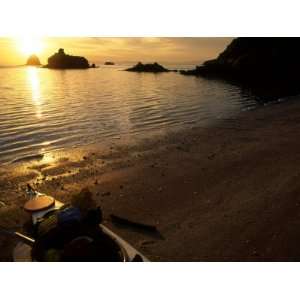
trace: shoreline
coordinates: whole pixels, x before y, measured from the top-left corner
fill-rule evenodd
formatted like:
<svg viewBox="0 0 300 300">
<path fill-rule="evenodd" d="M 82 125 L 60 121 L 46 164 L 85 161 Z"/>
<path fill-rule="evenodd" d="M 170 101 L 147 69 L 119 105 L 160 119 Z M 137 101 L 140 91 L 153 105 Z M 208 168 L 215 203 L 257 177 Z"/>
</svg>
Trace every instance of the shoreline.
<svg viewBox="0 0 300 300">
<path fill-rule="evenodd" d="M 0 199 L 5 205 L 0 208 L 0 225 L 10 228 L 19 228 L 28 218 L 21 208 L 25 201 L 24 188 L 29 181 L 39 190 L 66 202 L 83 188 L 88 186 L 103 210 L 106 224 L 130 242 L 152 260 L 163 261 L 300 261 L 297 239 L 300 235 L 300 170 L 296 165 L 300 158 L 300 143 L 297 138 L 300 131 L 300 114 L 298 110 L 300 106 L 296 99 L 243 112 L 229 122 L 221 123 L 217 126 L 190 129 L 140 144 L 133 145 L 113 143 L 108 147 L 92 146 L 50 154 L 40 161 L 33 161 L 0 168 L 0 185 L 2 192 Z M 135 221 L 155 224 L 160 232 L 159 237 L 114 226 L 107 217 L 112 213 L 119 215 Z M 13 239 L 0 236 L 0 260 L 9 260 L 9 254 L 14 243 Z"/>
</svg>

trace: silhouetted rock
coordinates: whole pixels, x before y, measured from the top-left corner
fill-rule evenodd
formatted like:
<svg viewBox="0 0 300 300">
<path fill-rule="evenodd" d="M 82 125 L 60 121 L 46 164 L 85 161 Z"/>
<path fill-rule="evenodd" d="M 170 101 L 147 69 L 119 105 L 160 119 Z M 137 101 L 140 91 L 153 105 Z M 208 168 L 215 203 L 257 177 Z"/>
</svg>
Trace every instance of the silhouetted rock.
<svg viewBox="0 0 300 300">
<path fill-rule="evenodd" d="M 170 71 L 157 63 L 156 62 L 152 64 L 143 64 L 140 62 L 134 66 L 130 68 L 126 69 L 126 71 L 139 72 L 151 72 L 155 73 L 164 72 L 168 72 Z"/>
<path fill-rule="evenodd" d="M 242 84 L 251 88 L 258 94 L 263 96 L 278 97 L 300 93 L 300 81 L 298 75 L 300 67 L 300 38 L 235 38 L 228 46 L 216 59 L 207 61 L 201 66 L 197 66 L 194 70 L 184 71 L 180 74 L 202 76 L 216 78 L 222 78 L 230 80 L 235 83 Z"/>
<path fill-rule="evenodd" d="M 107 61 L 103 64 L 108 65 L 115 65 L 115 63 L 110 61 Z"/>
<path fill-rule="evenodd" d="M 62 69 L 85 69 L 90 67 L 87 59 L 83 57 L 78 56 L 74 56 L 65 54 L 64 49 L 59 49 L 59 51 L 50 57 L 48 59 L 48 65 L 46 65 L 47 68 Z"/>
<path fill-rule="evenodd" d="M 31 66 L 40 66 L 41 64 L 39 58 L 34 54 L 30 56 L 29 57 L 27 60 L 27 61 L 26 65 Z"/>
</svg>

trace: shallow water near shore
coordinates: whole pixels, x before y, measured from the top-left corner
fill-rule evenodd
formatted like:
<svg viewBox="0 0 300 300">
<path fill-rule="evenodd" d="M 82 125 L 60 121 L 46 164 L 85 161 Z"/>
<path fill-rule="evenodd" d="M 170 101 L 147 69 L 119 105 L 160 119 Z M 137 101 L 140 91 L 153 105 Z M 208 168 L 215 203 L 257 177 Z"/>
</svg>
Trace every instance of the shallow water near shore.
<svg viewBox="0 0 300 300">
<path fill-rule="evenodd" d="M 62 71 L 31 67 L 7 68 L 0 68 L 0 163 L 7 163 L 42 158 L 43 154 L 58 150 L 65 150 L 72 147 L 101 143 L 107 144 L 114 140 L 137 142 L 156 135 L 165 135 L 194 127 L 204 127 L 214 125 L 221 120 L 233 124 L 235 117 L 242 111 L 254 108 L 258 105 L 254 96 L 242 90 L 238 87 L 224 82 L 193 77 L 186 77 L 174 72 L 159 74 L 141 74 L 122 71 L 126 66 L 114 66 L 95 69 L 81 70 L 66 70 Z M 181 67 L 172 65 L 172 69 Z"/>
</svg>

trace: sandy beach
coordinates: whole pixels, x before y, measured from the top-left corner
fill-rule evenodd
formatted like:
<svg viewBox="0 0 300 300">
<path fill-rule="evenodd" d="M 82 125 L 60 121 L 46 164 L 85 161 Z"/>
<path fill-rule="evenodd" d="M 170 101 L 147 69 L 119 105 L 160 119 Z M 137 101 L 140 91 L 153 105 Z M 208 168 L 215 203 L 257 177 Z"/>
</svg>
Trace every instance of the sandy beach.
<svg viewBox="0 0 300 300">
<path fill-rule="evenodd" d="M 0 209 L 0 226 L 19 230 L 28 217 L 22 209 L 25 200 L 24 191 L 28 182 L 41 191 L 66 202 L 83 188 L 88 187 L 103 210 L 106 225 L 114 230 L 154 261 L 300 261 L 300 251 L 297 240 L 300 236 L 300 160 L 300 141 L 298 137 L 300 130 L 300 103 L 295 99 L 285 102 L 262 107 L 252 111 L 243 112 L 236 118 L 209 128 L 196 128 L 162 137 L 147 140 L 143 143 L 134 145 L 115 140 L 109 145 L 93 146 L 45 155 L 43 159 L 17 163 L 13 165 L 0 167 L 1 204 Z M 160 234 L 152 234 L 118 226 L 112 224 L 109 217 L 111 213 L 136 221 L 156 225 Z M 2 261 L 11 260 L 11 250 L 16 242 L 13 238 L 1 236 L 0 243 Z"/>
</svg>

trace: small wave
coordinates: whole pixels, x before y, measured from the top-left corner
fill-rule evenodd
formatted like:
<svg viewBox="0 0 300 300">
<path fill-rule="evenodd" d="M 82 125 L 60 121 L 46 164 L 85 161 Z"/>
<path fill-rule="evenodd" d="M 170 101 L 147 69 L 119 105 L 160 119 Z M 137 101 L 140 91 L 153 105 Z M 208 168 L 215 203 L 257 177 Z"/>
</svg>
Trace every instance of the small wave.
<svg viewBox="0 0 300 300">
<path fill-rule="evenodd" d="M 42 160 L 44 156 L 44 154 L 34 154 L 36 155 L 31 155 L 18 158 L 12 161 L 12 163 L 24 162 L 28 161 L 37 160 Z"/>
</svg>

